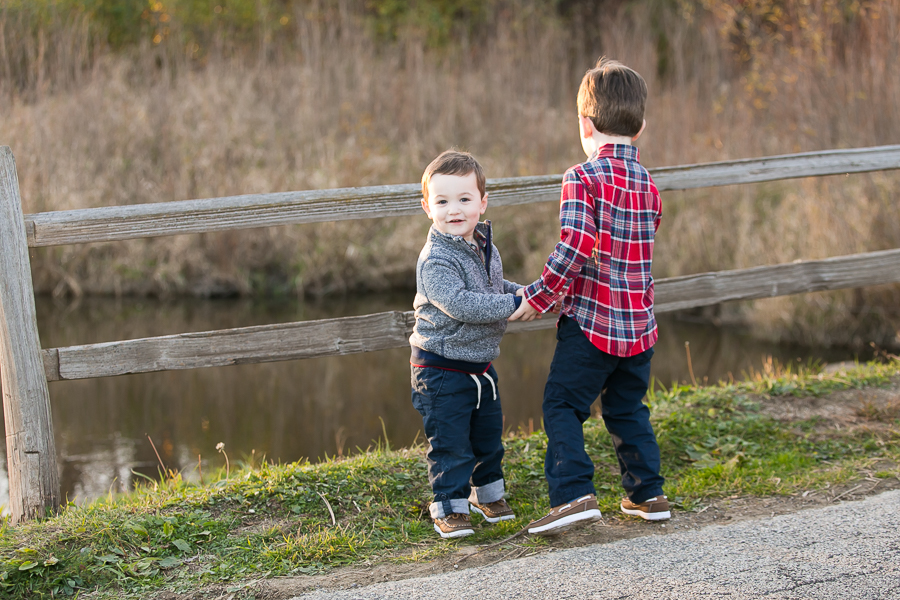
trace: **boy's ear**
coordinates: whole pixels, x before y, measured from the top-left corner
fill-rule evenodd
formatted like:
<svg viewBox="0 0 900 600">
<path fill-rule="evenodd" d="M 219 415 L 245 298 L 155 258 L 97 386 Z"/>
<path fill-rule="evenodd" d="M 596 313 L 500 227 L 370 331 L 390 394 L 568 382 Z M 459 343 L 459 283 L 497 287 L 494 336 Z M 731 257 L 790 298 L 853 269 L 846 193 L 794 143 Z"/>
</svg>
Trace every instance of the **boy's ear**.
<svg viewBox="0 0 900 600">
<path fill-rule="evenodd" d="M 483 197 L 482 196 L 480 214 L 484 214 L 486 210 L 487 206 L 487 202 L 489 193 L 485 193 Z"/>
<path fill-rule="evenodd" d="M 431 219 L 430 208 L 427 200 L 423 197 L 421 200 L 421 205 L 424 211 L 428 216 Z"/>
<path fill-rule="evenodd" d="M 642 126 L 638 133 L 632 137 L 632 142 L 635 142 L 641 135 L 645 129 L 647 124 L 646 120 L 643 120 Z"/>
<path fill-rule="evenodd" d="M 595 128 L 590 118 L 579 114 L 580 134 L 583 139 L 587 139 L 592 137 Z"/>
</svg>

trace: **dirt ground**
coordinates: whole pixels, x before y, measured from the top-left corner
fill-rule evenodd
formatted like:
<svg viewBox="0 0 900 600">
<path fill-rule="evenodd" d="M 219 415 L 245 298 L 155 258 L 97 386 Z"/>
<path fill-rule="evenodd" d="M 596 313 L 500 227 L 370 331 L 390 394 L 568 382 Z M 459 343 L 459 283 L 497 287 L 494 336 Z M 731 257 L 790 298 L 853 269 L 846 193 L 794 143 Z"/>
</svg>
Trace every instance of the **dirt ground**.
<svg viewBox="0 0 900 600">
<path fill-rule="evenodd" d="M 553 538 L 544 538 L 537 546 L 524 536 L 488 546 L 463 546 L 454 553 L 428 561 L 418 562 L 393 561 L 388 558 L 351 568 L 339 569 L 325 575 L 284 577 L 213 586 L 187 594 L 163 593 L 156 596 L 156 600 L 236 600 L 246 598 L 262 600 L 284 600 L 314 589 L 343 589 L 446 572 L 458 569 L 489 565 L 498 562 L 568 548 L 607 543 L 647 535 L 664 535 L 711 525 L 785 514 L 844 501 L 858 500 L 870 495 L 900 488 L 899 477 L 875 478 L 874 473 L 888 471 L 898 472 L 898 465 L 887 462 L 874 462 L 859 472 L 858 478 L 849 483 L 820 490 L 808 490 L 791 495 L 765 498 L 734 496 L 706 501 L 694 512 L 674 510 L 671 520 L 654 523 L 618 514 L 608 515 L 598 522 Z M 856 429 L 887 430 L 894 419 L 900 418 L 900 377 L 895 377 L 887 388 L 839 391 L 819 398 L 797 398 L 791 397 L 759 398 L 763 412 L 786 422 L 820 417 L 820 429 Z"/>
</svg>

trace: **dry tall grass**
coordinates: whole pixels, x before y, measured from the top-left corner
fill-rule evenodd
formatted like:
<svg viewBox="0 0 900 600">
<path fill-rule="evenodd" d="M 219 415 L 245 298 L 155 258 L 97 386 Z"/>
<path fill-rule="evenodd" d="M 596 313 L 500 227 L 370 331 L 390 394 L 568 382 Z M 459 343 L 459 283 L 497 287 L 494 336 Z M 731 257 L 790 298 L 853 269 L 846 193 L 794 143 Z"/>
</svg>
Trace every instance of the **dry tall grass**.
<svg viewBox="0 0 900 600">
<path fill-rule="evenodd" d="M 889 144 L 900 138 L 900 81 L 889 59 L 900 55 L 900 0 L 879 0 L 857 6 L 853 18 L 835 17 L 844 4 L 829 0 L 753 4 L 741 13 L 722 0 L 676 6 L 651 0 L 601 16 L 601 22 L 574 32 L 539 7 L 512 20 L 497 19 L 488 38 L 433 51 L 414 33 L 387 44 L 367 35 L 351 2 L 307 2 L 295 13 L 296 49 L 265 60 L 232 52 L 211 52 L 204 66 L 149 47 L 138 53 L 115 54 L 83 42 L 89 28 L 75 17 L 58 25 L 69 36 L 40 44 L 27 37 L 17 47 L 24 57 L 57 56 L 31 69 L 35 76 L 16 82 L 9 65 L 15 24 L 2 25 L 0 141 L 16 153 L 25 212 L 287 190 L 413 182 L 434 155 L 452 145 L 471 150 L 483 161 L 489 177 L 558 173 L 583 158 L 575 135 L 574 96 L 581 73 L 601 54 L 616 57 L 643 73 L 651 91 L 641 158 L 650 167 L 809 150 Z M 429 222 L 424 217 L 337 223 L 37 250 L 32 254 L 36 289 L 57 294 L 323 294 L 413 286 L 413 266 Z M 900 247 L 897 174 L 884 173 L 664 194 L 665 215 L 657 246 L 655 273 L 660 277 Z M 718 317 L 746 318 L 763 334 L 823 343 L 892 343 L 900 327 L 900 286 L 801 296 L 716 309 Z M 555 205 L 490 210 L 509 277 L 524 281 L 536 277 L 558 234 Z M 651 20 L 666 23 L 661 39 Z"/>
</svg>

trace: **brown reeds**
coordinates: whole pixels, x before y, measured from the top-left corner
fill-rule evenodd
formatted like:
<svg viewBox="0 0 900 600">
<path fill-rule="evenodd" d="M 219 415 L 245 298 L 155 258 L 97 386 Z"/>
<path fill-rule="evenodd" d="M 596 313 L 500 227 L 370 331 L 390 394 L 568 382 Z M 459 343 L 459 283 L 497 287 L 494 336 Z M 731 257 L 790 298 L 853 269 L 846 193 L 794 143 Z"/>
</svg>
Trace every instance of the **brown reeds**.
<svg viewBox="0 0 900 600">
<path fill-rule="evenodd" d="M 297 2 L 292 14 L 294 38 L 278 52 L 217 36 L 201 61 L 166 43 L 112 53 L 78 14 L 58 16 L 46 33 L 22 33 L 4 19 L 0 44 L 1 141 L 15 151 L 26 212 L 288 190 L 414 182 L 432 157 L 450 145 L 468 149 L 481 159 L 489 177 L 558 173 L 583 158 L 576 138 L 574 96 L 581 73 L 601 54 L 616 57 L 643 73 L 651 90 L 641 157 L 649 167 L 810 150 L 895 143 L 900 137 L 900 84 L 888 57 L 900 55 L 900 0 L 875 0 L 850 9 L 832 0 L 740 4 L 714 0 L 677 5 L 660 2 L 630 3 L 587 24 L 551 13 L 538 2 L 519 1 L 517 17 L 493 20 L 484 39 L 465 39 L 436 49 L 412 29 L 389 41 L 370 33 L 355 2 Z M 65 294 L 326 294 L 413 286 L 413 265 L 429 222 L 414 218 L 347 222 L 35 250 L 32 259 L 37 290 Z M 660 277 L 900 247 L 896 173 L 880 173 L 664 194 L 665 214 L 657 245 L 655 272 Z M 822 343 L 868 342 L 891 345 L 900 323 L 900 288 L 886 286 L 867 290 L 813 294 L 724 307 L 720 316 L 749 318 L 760 333 Z M 491 209 L 508 277 L 524 281 L 536 277 L 558 234 L 554 205 Z"/>
</svg>

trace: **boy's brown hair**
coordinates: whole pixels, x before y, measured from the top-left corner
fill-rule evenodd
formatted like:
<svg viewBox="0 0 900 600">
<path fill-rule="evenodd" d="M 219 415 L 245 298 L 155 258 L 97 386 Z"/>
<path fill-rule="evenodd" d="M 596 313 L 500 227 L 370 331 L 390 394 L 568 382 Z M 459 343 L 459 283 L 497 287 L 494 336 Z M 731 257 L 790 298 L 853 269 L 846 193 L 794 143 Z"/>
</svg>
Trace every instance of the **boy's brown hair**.
<svg viewBox="0 0 900 600">
<path fill-rule="evenodd" d="M 594 68 L 587 71 L 582 80 L 577 97 L 578 112 L 582 116 L 589 117 L 598 131 L 609 135 L 636 136 L 643 126 L 645 104 L 648 92 L 646 82 L 636 71 L 612 59 L 601 57 Z"/>
<path fill-rule="evenodd" d="M 428 184 L 432 176 L 436 174 L 466 176 L 474 172 L 476 176 L 477 185 L 482 198 L 485 196 L 486 182 L 482 167 L 474 157 L 469 152 L 461 152 L 454 149 L 450 149 L 443 152 L 426 167 L 422 177 L 422 191 L 424 200 L 428 201 Z"/>
</svg>

